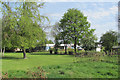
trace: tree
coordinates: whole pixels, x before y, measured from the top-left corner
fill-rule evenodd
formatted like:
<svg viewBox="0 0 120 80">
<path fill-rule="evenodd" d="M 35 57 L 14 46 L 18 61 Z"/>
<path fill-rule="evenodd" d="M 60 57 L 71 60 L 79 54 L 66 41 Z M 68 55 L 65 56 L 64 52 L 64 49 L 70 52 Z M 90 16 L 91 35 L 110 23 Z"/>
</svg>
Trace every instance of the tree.
<svg viewBox="0 0 120 80">
<path fill-rule="evenodd" d="M 16 32 L 17 36 L 15 36 L 14 40 L 16 37 L 17 41 L 16 39 L 17 42 L 13 44 L 17 44 L 16 43 L 18 44 L 16 46 L 20 48 L 22 48 L 23 52 L 24 58 L 26 58 L 26 49 L 30 48 L 30 47 L 34 48 L 38 42 L 43 43 L 44 40 L 45 42 L 45 37 L 46 37 L 43 31 L 40 26 L 42 20 L 43 18 L 44 20 L 44 16 L 42 16 L 39 14 L 39 10 L 37 10 L 43 6 L 43 3 L 39 4 L 39 5 L 35 2 L 23 2 L 21 6 L 17 9 L 19 13 L 18 12 L 17 16 L 21 16 L 17 18 L 19 19 L 17 23 L 18 26 L 16 28 Z M 38 23 L 39 21 L 40 23 Z"/>
<path fill-rule="evenodd" d="M 57 36 L 59 35 L 55 36 L 55 43 L 54 50 L 54 54 L 57 54 L 58 52 L 58 48 L 60 44 L 59 40 L 59 36 Z"/>
<path fill-rule="evenodd" d="M 2 54 L 2 19 L 0 19 L 0 48 Z"/>
<path fill-rule="evenodd" d="M 13 12 L 11 6 L 10 8 L 9 2 L 2 2 L 2 8 L 3 8 L 2 12 L 3 16 L 2 17 L 2 44 L 3 52 L 1 48 L 2 56 L 4 56 L 5 48 L 6 47 L 10 48 L 11 46 L 12 48 L 11 39 L 14 33 L 14 27 L 16 24 L 16 20 L 17 22 L 16 17 L 13 16 L 15 16 L 15 12 Z"/>
<path fill-rule="evenodd" d="M 59 23 L 57 22 L 56 21 L 55 25 L 52 26 L 52 30 L 51 33 L 54 38 L 60 33 L 59 27 Z"/>
<path fill-rule="evenodd" d="M 48 44 L 53 44 L 53 41 L 52 40 L 48 40 Z"/>
<path fill-rule="evenodd" d="M 9 47 L 15 47 L 19 48 L 23 50 L 23 56 L 25 60 L 26 56 L 26 49 L 28 49 L 32 47 L 33 49 L 39 42 L 39 44 L 43 44 L 45 41 L 46 35 L 44 31 L 43 31 L 41 27 L 42 21 L 42 20 L 46 18 L 47 20 L 48 18 L 44 16 L 41 16 L 39 13 L 39 8 L 41 8 L 44 4 L 42 3 L 38 4 L 35 2 L 23 2 L 21 3 L 17 3 L 19 6 L 15 8 L 13 12 L 12 11 L 10 16 L 9 14 L 8 16 L 7 14 L 8 18 L 5 16 L 4 20 L 7 20 L 5 21 L 3 21 L 3 23 L 5 27 L 3 31 L 4 33 L 3 38 L 5 35 L 5 39 L 6 39 L 4 43 L 7 42 L 7 47 L 9 43 Z M 4 14 L 6 15 L 8 12 L 9 11 L 10 13 L 11 9 L 8 7 L 5 6 L 8 6 L 5 2 L 5 5 L 4 5 L 8 10 L 7 12 L 6 10 Z M 14 16 L 12 14 L 15 13 Z M 9 30 L 8 32 L 6 31 Z"/>
<path fill-rule="evenodd" d="M 117 32 L 113 31 L 107 31 L 106 33 L 101 36 L 100 41 L 101 42 L 103 47 L 105 47 L 105 52 L 108 51 L 110 52 L 113 46 L 117 45 L 118 41 L 117 43 Z"/>
<path fill-rule="evenodd" d="M 96 45 L 95 47 L 95 41 L 96 43 L 97 39 L 96 35 L 93 35 L 94 30 L 91 32 L 87 34 L 89 35 L 87 35 L 83 38 L 81 40 L 82 48 L 84 48 L 86 50 L 91 50 L 95 49 Z"/>
<path fill-rule="evenodd" d="M 57 54 L 57 51 L 60 44 L 59 39 L 59 34 L 60 32 L 59 27 L 59 23 L 57 22 L 56 21 L 55 25 L 53 25 L 51 33 L 54 38 L 55 38 L 54 43 L 55 41 L 55 47 L 54 45 L 55 49 L 55 54 Z"/>
<path fill-rule="evenodd" d="M 45 39 L 46 42 L 44 43 L 49 44 L 54 44 L 52 40 Z"/>
<path fill-rule="evenodd" d="M 71 43 L 70 42 L 70 40 L 69 40 L 67 35 L 66 32 L 61 32 L 58 34 L 58 38 L 60 41 L 60 43 L 63 43 L 65 48 L 65 53 L 63 54 L 67 54 L 67 44 Z"/>
<path fill-rule="evenodd" d="M 95 29 L 88 29 L 90 28 L 90 24 L 87 20 L 87 17 L 84 16 L 82 12 L 76 9 L 72 8 L 73 9 L 69 9 L 64 15 L 60 21 L 60 27 L 62 28 L 62 32 L 65 32 L 65 35 L 67 35 L 67 39 L 69 39 L 73 44 L 74 42 L 74 50 L 76 54 L 76 45 L 80 43 L 80 39 L 82 39 L 86 34 L 87 36 L 88 32 L 90 32 L 94 30 Z"/>
</svg>

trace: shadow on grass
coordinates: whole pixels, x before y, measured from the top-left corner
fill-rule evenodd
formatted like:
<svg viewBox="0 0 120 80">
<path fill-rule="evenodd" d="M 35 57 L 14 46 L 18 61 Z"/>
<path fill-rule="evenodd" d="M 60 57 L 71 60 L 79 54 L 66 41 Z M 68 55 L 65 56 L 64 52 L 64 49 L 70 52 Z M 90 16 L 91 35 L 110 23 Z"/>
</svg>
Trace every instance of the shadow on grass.
<svg viewBox="0 0 120 80">
<path fill-rule="evenodd" d="M 12 59 L 10 60 L 14 59 L 12 60 L 24 59 L 21 57 L 22 58 L 17 57 L 5 56 L 3 57 L 0 58 L 1 59 L 5 59 L 7 60 Z"/>
<path fill-rule="evenodd" d="M 67 54 L 56 54 L 44 53 L 29 53 L 32 55 L 69 55 Z"/>
</svg>

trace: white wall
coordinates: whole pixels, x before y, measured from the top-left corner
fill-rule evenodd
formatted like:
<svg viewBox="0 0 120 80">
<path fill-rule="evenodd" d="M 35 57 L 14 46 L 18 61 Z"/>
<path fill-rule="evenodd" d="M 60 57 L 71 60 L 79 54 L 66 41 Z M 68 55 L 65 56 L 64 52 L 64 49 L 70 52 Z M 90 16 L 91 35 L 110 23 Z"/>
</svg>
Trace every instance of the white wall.
<svg viewBox="0 0 120 80">
<path fill-rule="evenodd" d="M 96 48 L 96 51 L 100 52 L 101 50 L 101 48 Z"/>
</svg>

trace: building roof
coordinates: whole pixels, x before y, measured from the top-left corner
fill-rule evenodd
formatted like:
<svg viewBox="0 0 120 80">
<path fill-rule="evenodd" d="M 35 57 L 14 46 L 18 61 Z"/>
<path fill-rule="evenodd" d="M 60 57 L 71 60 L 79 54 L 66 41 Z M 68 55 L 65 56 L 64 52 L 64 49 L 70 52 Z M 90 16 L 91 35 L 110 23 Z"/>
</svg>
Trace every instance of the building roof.
<svg viewBox="0 0 120 80">
<path fill-rule="evenodd" d="M 60 44 L 60 46 L 66 46 L 64 45 L 70 46 L 74 46 L 74 44 Z M 46 46 L 54 46 L 56 44 L 46 44 Z M 77 45 L 76 45 L 77 47 L 79 46 Z"/>
<path fill-rule="evenodd" d="M 56 44 L 46 44 L 46 46 L 54 46 Z"/>
</svg>

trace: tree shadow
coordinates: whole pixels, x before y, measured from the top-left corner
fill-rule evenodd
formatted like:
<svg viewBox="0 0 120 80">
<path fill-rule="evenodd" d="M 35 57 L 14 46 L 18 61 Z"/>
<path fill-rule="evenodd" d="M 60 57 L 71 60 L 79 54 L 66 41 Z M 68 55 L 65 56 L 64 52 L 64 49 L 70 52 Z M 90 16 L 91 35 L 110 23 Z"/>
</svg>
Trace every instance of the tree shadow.
<svg viewBox="0 0 120 80">
<path fill-rule="evenodd" d="M 21 57 L 22 58 L 18 57 L 15 57 L 7 56 L 3 56 L 5 57 L 1 57 L 0 59 L 3 59 L 10 60 L 8 59 L 13 60 L 24 59 Z"/>
<path fill-rule="evenodd" d="M 65 55 L 65 54 L 55 54 L 53 53 L 53 54 L 50 54 L 50 53 L 30 53 L 30 55 Z M 66 54 L 66 55 L 68 55 Z"/>
</svg>

